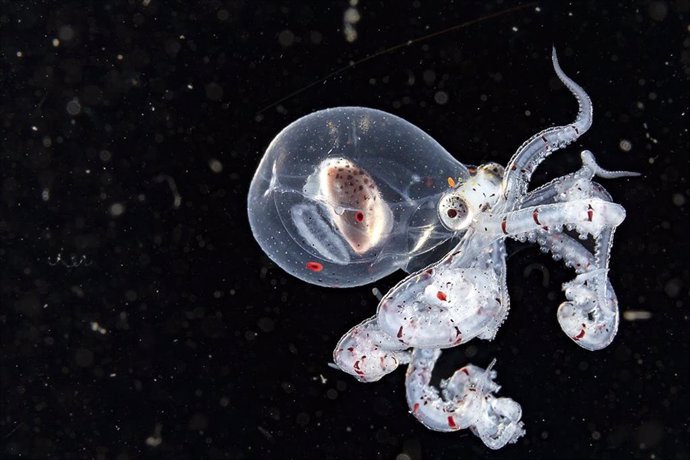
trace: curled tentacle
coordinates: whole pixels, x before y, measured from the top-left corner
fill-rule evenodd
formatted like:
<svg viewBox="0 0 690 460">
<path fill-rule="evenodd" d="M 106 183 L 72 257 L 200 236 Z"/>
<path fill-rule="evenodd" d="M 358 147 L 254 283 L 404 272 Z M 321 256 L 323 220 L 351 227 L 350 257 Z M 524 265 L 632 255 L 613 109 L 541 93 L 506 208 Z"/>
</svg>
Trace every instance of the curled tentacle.
<svg viewBox="0 0 690 460">
<path fill-rule="evenodd" d="M 366 382 L 376 381 L 394 370 L 401 364 L 409 363 L 410 352 L 405 351 L 408 347 L 381 331 L 374 317 L 366 320 L 353 328 L 340 339 L 333 353 L 334 362 L 337 367 L 361 381 Z"/>
<path fill-rule="evenodd" d="M 494 381 L 496 374 L 492 369 L 493 363 L 485 370 L 470 364 L 456 371 L 452 377 L 441 382 L 441 391 L 430 384 L 431 376 L 434 365 L 441 353 L 439 349 L 415 349 L 408 370 L 406 380 L 408 404 L 413 415 L 429 428 L 439 431 L 454 431 L 469 428 L 490 448 L 498 449 L 509 443 L 513 443 L 525 433 L 523 424 L 520 420 L 522 413 L 520 405 L 510 398 L 497 398 L 493 395 L 501 388 Z"/>
<path fill-rule="evenodd" d="M 551 233 L 541 230 L 537 240 L 541 247 L 563 259 L 566 265 L 573 267 L 578 275 L 575 279 L 563 285 L 567 301 L 559 306 L 557 318 L 564 332 L 578 345 L 589 350 L 599 350 L 609 345 L 617 333 L 619 321 L 619 315 L 617 298 L 608 278 L 608 254 L 603 258 L 597 258 L 578 241 L 563 233 Z M 610 240 L 613 230 L 598 240 Z"/>
<path fill-rule="evenodd" d="M 522 144 L 508 163 L 502 184 L 503 195 L 508 209 L 512 209 L 520 198 L 525 194 L 533 172 L 544 159 L 554 151 L 565 147 L 574 141 L 590 128 L 592 121 L 592 106 L 590 98 L 584 90 L 564 73 L 559 65 L 555 48 L 552 51 L 552 58 L 554 69 L 558 77 L 577 99 L 578 105 L 578 113 L 573 123 L 568 125 L 548 128 L 536 134 Z"/>
<path fill-rule="evenodd" d="M 602 349 L 610 344 L 617 331 L 618 325 L 618 317 L 617 299 L 604 270 L 596 270 L 580 274 L 573 280 L 562 285 L 568 300 L 558 307 L 557 318 L 564 332 L 581 347 L 592 351 Z"/>
</svg>

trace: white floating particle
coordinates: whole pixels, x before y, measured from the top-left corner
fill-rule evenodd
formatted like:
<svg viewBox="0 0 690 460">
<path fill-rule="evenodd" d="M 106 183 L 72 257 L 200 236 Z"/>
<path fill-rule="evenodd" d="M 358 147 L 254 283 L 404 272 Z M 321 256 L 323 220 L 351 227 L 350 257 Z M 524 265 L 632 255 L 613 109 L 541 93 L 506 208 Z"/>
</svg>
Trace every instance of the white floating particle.
<svg viewBox="0 0 690 460">
<path fill-rule="evenodd" d="M 440 105 L 445 105 L 448 101 L 448 94 L 443 91 L 439 91 L 435 93 L 434 98 L 435 102 Z"/>
<path fill-rule="evenodd" d="M 74 116 L 78 115 L 81 111 L 81 106 L 78 100 L 75 98 L 68 102 L 66 106 L 66 110 L 70 115 Z"/>
<path fill-rule="evenodd" d="M 632 148 L 632 144 L 629 140 L 625 139 L 621 139 L 619 142 L 619 147 L 622 151 L 627 152 L 629 152 Z"/>
<path fill-rule="evenodd" d="M 679 193 L 675 193 L 672 198 L 672 200 L 673 204 L 680 207 L 680 206 L 684 206 L 686 202 L 685 196 L 683 194 Z"/>
<path fill-rule="evenodd" d="M 117 217 L 122 215 L 123 214 L 125 210 L 125 206 L 121 203 L 115 203 L 110 206 L 110 213 L 113 217 Z"/>
<path fill-rule="evenodd" d="M 647 320 L 652 317 L 652 313 L 648 311 L 640 310 L 627 310 L 623 312 L 623 318 L 628 321 Z"/>
<path fill-rule="evenodd" d="M 209 162 L 209 166 L 212 172 L 216 173 L 220 173 L 223 169 L 223 165 L 219 160 L 215 159 L 210 159 Z"/>
<path fill-rule="evenodd" d="M 91 330 L 95 332 L 97 332 L 103 335 L 107 333 L 107 330 L 101 326 L 100 326 L 98 322 L 92 322 L 90 323 L 91 327 Z"/>
</svg>

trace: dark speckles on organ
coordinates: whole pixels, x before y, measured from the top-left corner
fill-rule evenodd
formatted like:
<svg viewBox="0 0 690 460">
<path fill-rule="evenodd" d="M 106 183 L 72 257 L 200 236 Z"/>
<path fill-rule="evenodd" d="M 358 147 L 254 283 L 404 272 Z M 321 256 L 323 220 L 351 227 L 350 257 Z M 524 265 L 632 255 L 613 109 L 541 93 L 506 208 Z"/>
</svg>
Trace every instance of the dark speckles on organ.
<svg viewBox="0 0 690 460">
<path fill-rule="evenodd" d="M 381 194 L 373 178 L 362 168 L 346 158 L 330 158 L 323 161 L 308 179 L 304 189 L 305 195 L 326 203 L 329 214 L 339 233 L 355 253 L 362 254 L 376 246 L 390 233 L 393 223 L 393 215 L 387 203 L 382 199 Z"/>
</svg>

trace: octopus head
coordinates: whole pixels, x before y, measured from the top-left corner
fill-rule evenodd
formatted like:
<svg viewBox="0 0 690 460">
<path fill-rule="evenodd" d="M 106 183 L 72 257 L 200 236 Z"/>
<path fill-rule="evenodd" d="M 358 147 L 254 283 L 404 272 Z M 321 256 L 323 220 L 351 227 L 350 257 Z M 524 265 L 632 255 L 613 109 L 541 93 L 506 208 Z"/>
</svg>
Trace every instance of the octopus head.
<svg viewBox="0 0 690 460">
<path fill-rule="evenodd" d="M 499 194 L 504 168 L 496 163 L 487 163 L 477 168 L 475 173 L 467 180 L 460 183 L 444 194 L 439 201 L 438 208 L 439 219 L 446 228 L 452 231 L 463 231 L 468 228 L 479 213 L 488 211 L 495 205 L 499 198 Z"/>
</svg>

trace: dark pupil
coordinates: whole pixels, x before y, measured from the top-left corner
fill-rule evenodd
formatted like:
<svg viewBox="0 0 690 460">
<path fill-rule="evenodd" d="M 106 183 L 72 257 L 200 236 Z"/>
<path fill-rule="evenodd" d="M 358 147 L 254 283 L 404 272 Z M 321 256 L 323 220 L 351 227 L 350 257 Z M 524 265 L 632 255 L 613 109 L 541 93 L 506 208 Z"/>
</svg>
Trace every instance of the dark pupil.
<svg viewBox="0 0 690 460">
<path fill-rule="evenodd" d="M 453 218 L 457 217 L 458 212 L 457 211 L 456 209 L 448 209 L 447 213 L 448 217 Z"/>
</svg>

